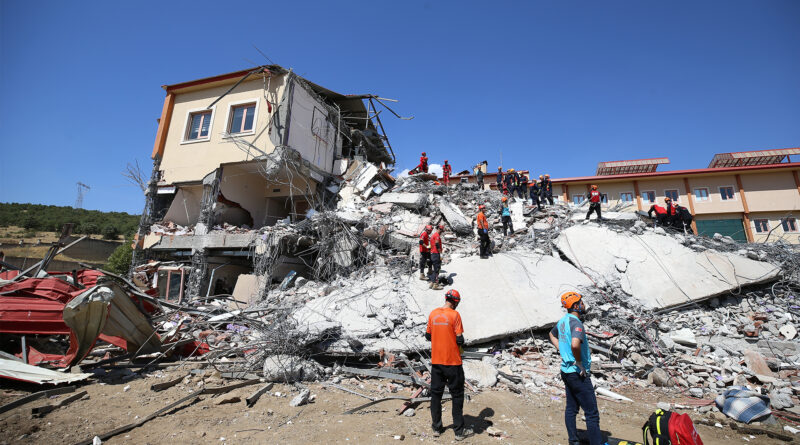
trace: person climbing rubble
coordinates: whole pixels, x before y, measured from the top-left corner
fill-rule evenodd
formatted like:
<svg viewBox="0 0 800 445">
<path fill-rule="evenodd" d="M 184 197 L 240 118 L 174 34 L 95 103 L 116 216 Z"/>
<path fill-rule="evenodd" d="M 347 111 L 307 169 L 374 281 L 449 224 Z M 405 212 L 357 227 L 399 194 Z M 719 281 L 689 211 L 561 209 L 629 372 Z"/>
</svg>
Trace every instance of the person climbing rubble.
<svg viewBox="0 0 800 445">
<path fill-rule="evenodd" d="M 535 179 L 531 181 L 530 192 L 530 196 L 532 201 L 534 205 L 536 205 L 538 210 L 540 211 L 542 210 L 540 197 L 541 191 L 540 182 Z"/>
<path fill-rule="evenodd" d="M 552 185 L 549 174 L 545 174 L 541 185 L 543 201 L 546 199 L 550 206 L 554 205 Z"/>
<path fill-rule="evenodd" d="M 429 273 L 429 277 L 430 281 L 429 288 L 436 290 L 440 290 L 444 288 L 438 283 L 441 266 L 441 255 L 443 251 L 441 236 L 445 229 L 443 224 L 439 224 L 436 231 L 431 234 L 429 239 L 430 253 L 431 269 Z"/>
<path fill-rule="evenodd" d="M 667 227 L 669 224 L 669 218 L 667 214 L 667 210 L 663 207 L 657 204 L 653 204 L 648 211 L 648 217 L 653 218 L 653 211 L 656 215 L 656 221 L 657 225 Z"/>
<path fill-rule="evenodd" d="M 568 444 L 573 445 L 580 444 L 577 433 L 576 418 L 579 409 L 583 409 L 585 418 L 589 442 L 592 445 L 604 445 L 599 424 L 599 414 L 595 394 L 590 375 L 591 357 L 584 327 L 582 320 L 586 313 L 586 307 L 582 300 L 582 296 L 576 292 L 565 292 L 561 297 L 561 305 L 568 311 L 552 329 L 549 334 L 550 341 L 555 347 L 561 358 L 561 377 L 564 383 L 566 391 L 565 425 L 568 433 Z"/>
<path fill-rule="evenodd" d="M 497 190 L 500 192 L 503 192 L 504 176 L 502 169 L 502 167 L 498 167 L 498 169 L 496 179 Z"/>
<path fill-rule="evenodd" d="M 684 232 L 692 232 L 691 225 L 693 220 L 693 216 L 689 210 L 685 206 L 681 206 L 677 203 L 673 203 L 677 217 L 674 222 L 674 226 L 677 230 L 681 230 Z"/>
<path fill-rule="evenodd" d="M 445 160 L 443 166 L 442 165 L 443 178 L 443 182 L 445 186 L 449 186 L 450 180 L 450 176 L 452 172 L 452 168 L 450 164 L 449 166 L 448 160 Z"/>
<path fill-rule="evenodd" d="M 590 202 L 589 209 L 586 215 L 585 219 L 588 221 L 592 212 L 596 212 L 598 221 L 602 221 L 601 210 L 601 195 L 599 191 L 597 185 L 591 185 L 591 190 L 587 192 L 586 197 Z"/>
<path fill-rule="evenodd" d="M 434 437 L 439 437 L 444 431 L 442 420 L 442 407 L 441 402 L 446 384 L 451 395 L 453 424 L 455 439 L 459 441 L 474 434 L 472 429 L 464 427 L 463 408 L 465 379 L 461 356 L 462 348 L 464 342 L 462 321 L 460 315 L 456 310 L 460 302 L 460 293 L 454 289 L 450 289 L 445 295 L 445 302 L 443 306 L 435 309 L 429 314 L 425 337 L 431 344 L 431 412 L 432 428 Z"/>
<path fill-rule="evenodd" d="M 481 204 L 479 207 L 479 211 L 476 217 L 478 235 L 480 239 L 479 251 L 481 259 L 487 259 L 489 254 L 490 244 L 488 233 L 489 226 L 488 221 L 484 213 L 485 205 Z"/>
<path fill-rule="evenodd" d="M 428 280 L 427 274 L 425 274 L 425 268 L 428 267 L 428 275 L 431 270 L 431 259 L 429 241 L 430 235 L 433 229 L 432 225 L 426 225 L 419 237 L 419 244 L 420 260 L 419 264 L 420 274 L 420 280 Z"/>
<path fill-rule="evenodd" d="M 428 159 L 426 155 L 426 152 L 421 152 L 420 162 L 417 168 L 418 172 L 423 173 L 428 173 Z"/>
<path fill-rule="evenodd" d="M 502 205 L 500 211 L 501 220 L 503 225 L 503 229 L 504 237 L 508 235 L 509 228 L 512 235 L 514 233 L 513 222 L 512 222 L 510 209 L 508 203 L 508 198 L 504 196 L 501 199 Z"/>
</svg>

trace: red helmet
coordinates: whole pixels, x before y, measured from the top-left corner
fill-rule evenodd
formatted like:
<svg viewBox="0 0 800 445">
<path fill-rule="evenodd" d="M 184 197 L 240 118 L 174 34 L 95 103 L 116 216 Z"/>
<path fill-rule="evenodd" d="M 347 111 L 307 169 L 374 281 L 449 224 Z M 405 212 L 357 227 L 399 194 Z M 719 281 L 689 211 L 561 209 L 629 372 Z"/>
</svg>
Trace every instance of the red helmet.
<svg viewBox="0 0 800 445">
<path fill-rule="evenodd" d="M 443 223 L 439 223 L 441 224 L 438 224 L 437 229 L 440 231 L 445 230 L 445 225 Z"/>
<path fill-rule="evenodd" d="M 485 205 L 482 204 L 478 206 L 479 210 L 483 210 L 485 209 Z"/>
<path fill-rule="evenodd" d="M 460 294 L 457 290 L 453 289 L 452 289 L 447 292 L 445 296 L 446 300 L 449 300 L 455 303 L 459 303 L 461 298 Z"/>
<path fill-rule="evenodd" d="M 597 190 L 598 188 L 598 186 L 596 185 L 591 185 L 591 189 L 593 190 Z"/>
<path fill-rule="evenodd" d="M 425 227 L 425 231 L 427 232 L 431 232 L 433 230 L 433 226 L 431 225 L 426 225 Z"/>
<path fill-rule="evenodd" d="M 568 310 L 572 308 L 574 304 L 582 300 L 582 296 L 576 292 L 570 291 L 561 295 L 561 302 L 562 306 Z"/>
<path fill-rule="evenodd" d="M 445 160 L 444 163 L 447 164 L 448 162 L 448 160 Z"/>
<path fill-rule="evenodd" d="M 426 152 L 422 152 L 422 154 L 421 152 L 422 156 L 426 156 Z"/>
</svg>

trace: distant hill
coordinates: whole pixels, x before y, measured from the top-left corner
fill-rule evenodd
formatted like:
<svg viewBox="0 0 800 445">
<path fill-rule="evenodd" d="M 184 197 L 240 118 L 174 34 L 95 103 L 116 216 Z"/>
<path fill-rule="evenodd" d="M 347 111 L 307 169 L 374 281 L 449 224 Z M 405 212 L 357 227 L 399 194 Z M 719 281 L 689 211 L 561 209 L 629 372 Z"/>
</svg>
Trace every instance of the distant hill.
<svg viewBox="0 0 800 445">
<path fill-rule="evenodd" d="M 116 239 L 119 234 L 125 236 L 133 234 L 136 230 L 140 219 L 140 215 L 133 215 L 123 212 L 104 212 L 93 210 L 78 209 L 71 207 L 34 204 L 0 203 L 0 227 L 18 226 L 30 231 L 49 231 L 60 232 L 62 227 L 66 223 L 74 223 L 73 233 L 79 234 L 100 235 L 108 239 Z"/>
</svg>

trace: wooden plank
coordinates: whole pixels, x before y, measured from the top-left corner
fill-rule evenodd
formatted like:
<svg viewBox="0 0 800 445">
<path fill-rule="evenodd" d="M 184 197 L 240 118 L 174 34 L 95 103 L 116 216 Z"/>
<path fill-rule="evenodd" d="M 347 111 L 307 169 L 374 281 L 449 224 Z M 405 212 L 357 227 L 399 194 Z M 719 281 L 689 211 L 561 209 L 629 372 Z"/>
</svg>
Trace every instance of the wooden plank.
<svg viewBox="0 0 800 445">
<path fill-rule="evenodd" d="M 69 396 L 55 404 L 50 405 L 46 405 L 41 407 L 32 408 L 31 413 L 32 417 L 42 417 L 46 414 L 55 410 L 59 408 L 67 405 L 72 402 L 80 399 L 87 395 L 87 391 L 82 391 L 78 393 L 70 396 Z"/>
<path fill-rule="evenodd" d="M 189 374 L 184 375 L 169 381 L 155 384 L 151 385 L 150 390 L 157 392 L 164 390 L 176 385 L 185 379 Z"/>
<path fill-rule="evenodd" d="M 0 407 L 0 413 L 2 413 L 44 397 L 49 397 L 53 395 L 59 395 L 73 392 L 76 390 L 76 386 L 68 386 L 66 387 L 58 388 L 37 392 L 20 398 Z"/>
<path fill-rule="evenodd" d="M 250 396 L 246 398 L 246 404 L 248 407 L 252 407 L 262 395 L 268 391 L 273 387 L 273 383 L 270 382 L 258 390 Z"/>
</svg>

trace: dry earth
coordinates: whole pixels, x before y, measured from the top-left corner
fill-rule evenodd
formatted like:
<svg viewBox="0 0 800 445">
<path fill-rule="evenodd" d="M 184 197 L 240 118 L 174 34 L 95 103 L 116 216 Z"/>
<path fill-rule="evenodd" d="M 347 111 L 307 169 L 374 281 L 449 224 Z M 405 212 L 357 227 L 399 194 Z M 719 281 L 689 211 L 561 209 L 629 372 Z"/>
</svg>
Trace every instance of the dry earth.
<svg viewBox="0 0 800 445">
<path fill-rule="evenodd" d="M 438 439 L 430 435 L 429 405 L 421 404 L 413 417 L 398 416 L 396 410 L 403 402 L 387 400 L 350 416 L 341 413 L 368 401 L 358 396 L 316 383 L 309 386 L 316 399 L 305 406 L 291 407 L 288 402 L 299 392 L 293 385 L 276 385 L 250 409 L 243 400 L 261 386 L 257 384 L 216 396 L 204 395 L 197 403 L 184 405 L 141 426 L 112 438 L 103 443 L 169 444 L 220 443 L 239 444 L 306 444 L 310 443 L 345 444 L 418 442 L 433 443 L 453 443 L 454 435 L 451 429 Z M 149 376 L 116 384 L 93 383 L 78 389 L 88 391 L 88 397 L 56 410 L 42 418 L 31 418 L 31 408 L 53 403 L 67 396 L 33 402 L 0 415 L 0 444 L 72 444 L 133 422 L 185 396 L 202 384 L 203 378 L 193 375 L 189 381 L 157 393 L 150 390 L 151 385 L 181 376 L 188 371 L 156 371 Z M 468 423 L 473 425 L 478 433 L 462 443 L 567 444 L 563 424 L 564 398 L 541 395 L 520 396 L 506 391 L 490 391 L 471 393 L 471 400 L 465 403 L 464 412 Z M 678 403 L 687 400 L 674 398 L 659 390 L 630 387 L 619 391 L 635 401 L 626 403 L 600 400 L 601 428 L 619 439 L 641 440 L 640 427 L 659 401 Z M 733 443 L 786 444 L 763 435 L 753 437 L 725 428 L 696 425 L 705 445 L 728 445 Z M 345 379 L 341 384 L 345 387 L 372 396 L 409 395 L 408 388 L 392 395 L 385 392 L 388 381 Z M 10 384 L 5 381 L 0 404 L 4 404 L 39 388 Z M 204 385 L 211 387 L 231 384 L 237 381 L 208 376 Z M 509 437 L 501 439 L 488 436 L 486 428 L 491 425 L 507 433 Z M 444 422 L 448 425 L 450 405 L 445 403 Z M 217 404 L 233 397 L 242 399 L 233 403 Z M 578 428 L 584 427 L 579 414 Z"/>
</svg>

